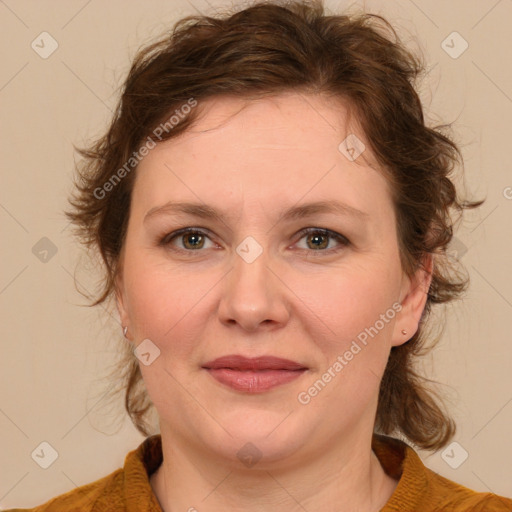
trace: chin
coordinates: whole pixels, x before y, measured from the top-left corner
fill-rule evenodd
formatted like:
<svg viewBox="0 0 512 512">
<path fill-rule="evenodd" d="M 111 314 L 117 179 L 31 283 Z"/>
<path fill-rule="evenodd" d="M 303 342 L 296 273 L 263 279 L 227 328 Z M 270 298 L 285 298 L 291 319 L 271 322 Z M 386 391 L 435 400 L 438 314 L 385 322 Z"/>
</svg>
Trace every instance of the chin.
<svg viewBox="0 0 512 512">
<path fill-rule="evenodd" d="M 252 463 L 246 464 L 245 459 L 252 461 L 253 466 L 257 463 L 259 468 L 264 469 L 268 463 L 275 467 L 275 463 L 292 457 L 306 445 L 312 434 L 307 427 L 303 419 L 298 416 L 294 419 L 294 414 L 288 415 L 283 406 L 280 413 L 261 410 L 249 410 L 232 411 L 227 421 L 225 417 L 219 419 L 219 421 L 231 435 L 227 434 L 222 428 L 216 428 L 217 435 L 213 436 L 211 428 L 207 429 L 209 433 L 203 438 L 211 450 L 236 463 L 238 469 L 241 462 L 249 467 Z"/>
</svg>

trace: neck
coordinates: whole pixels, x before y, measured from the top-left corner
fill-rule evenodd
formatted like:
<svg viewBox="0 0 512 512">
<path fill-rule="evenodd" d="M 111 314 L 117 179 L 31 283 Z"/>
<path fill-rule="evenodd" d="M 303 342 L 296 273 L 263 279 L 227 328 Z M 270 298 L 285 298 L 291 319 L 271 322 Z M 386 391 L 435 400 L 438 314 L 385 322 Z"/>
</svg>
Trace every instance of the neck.
<svg viewBox="0 0 512 512">
<path fill-rule="evenodd" d="M 307 510 L 329 510 L 359 512 L 378 512 L 389 499 L 398 482 L 385 473 L 376 456 L 371 449 L 371 434 L 346 437 L 335 445 L 331 443 L 323 453 L 315 458 L 301 458 L 301 464 L 281 464 L 277 466 L 258 464 L 249 469 L 240 470 L 239 464 L 206 457 L 204 451 L 191 449 L 189 444 L 176 439 L 175 435 L 162 430 L 163 463 L 151 477 L 150 482 L 164 512 L 174 512 L 180 510 L 207 512 L 231 510 L 235 512 L 247 512 L 278 509 L 287 512 L 303 512 Z"/>
</svg>

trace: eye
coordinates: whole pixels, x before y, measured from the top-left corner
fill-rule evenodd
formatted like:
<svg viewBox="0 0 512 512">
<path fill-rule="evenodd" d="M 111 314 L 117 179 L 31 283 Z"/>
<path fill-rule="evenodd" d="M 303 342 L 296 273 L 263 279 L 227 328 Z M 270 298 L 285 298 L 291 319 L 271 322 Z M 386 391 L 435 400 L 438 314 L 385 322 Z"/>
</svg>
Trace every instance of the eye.
<svg viewBox="0 0 512 512">
<path fill-rule="evenodd" d="M 188 251 L 192 251 L 204 248 L 205 242 L 209 238 L 206 232 L 197 228 L 184 228 L 167 235 L 160 240 L 159 245 L 165 246 L 172 245 L 172 241 L 176 239 L 183 244 L 181 247 L 177 247 L 178 250 Z"/>
<path fill-rule="evenodd" d="M 300 239 L 306 238 L 307 247 L 303 250 L 307 250 L 311 252 L 337 252 L 350 244 L 349 240 L 342 235 L 331 230 L 319 228 L 306 228 L 298 234 L 302 235 Z M 327 248 L 330 240 L 335 240 L 342 247 Z"/>
</svg>

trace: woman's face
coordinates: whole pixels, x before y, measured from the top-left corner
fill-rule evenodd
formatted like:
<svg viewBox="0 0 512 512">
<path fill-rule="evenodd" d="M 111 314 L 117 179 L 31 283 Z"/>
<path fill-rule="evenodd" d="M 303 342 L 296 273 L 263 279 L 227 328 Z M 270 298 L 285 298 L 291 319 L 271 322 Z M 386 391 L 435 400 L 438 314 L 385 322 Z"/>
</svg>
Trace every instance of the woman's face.
<svg viewBox="0 0 512 512">
<path fill-rule="evenodd" d="M 123 324 L 129 326 L 129 338 L 140 347 L 142 377 L 160 418 L 160 427 L 193 450 L 234 460 L 252 449 L 264 461 L 304 459 L 372 432 L 379 387 L 391 347 L 407 341 L 416 330 L 426 297 L 425 288 L 403 274 L 400 263 L 394 209 L 387 181 L 373 162 L 368 148 L 354 160 L 362 146 L 350 138 L 348 153 L 341 144 L 350 133 L 366 144 L 365 136 L 356 125 L 346 126 L 346 109 L 320 96 L 287 94 L 247 103 L 235 98 L 217 98 L 204 104 L 207 108 L 193 129 L 152 149 L 138 166 L 118 287 L 118 303 Z M 296 362 L 301 371 L 279 364 L 271 372 L 265 363 L 249 372 L 236 361 L 218 365 L 232 368 L 212 370 L 211 361 L 231 354 L 249 358 L 272 356 Z M 197 213 L 180 211 L 168 205 L 193 202 Z M 338 208 L 303 208 L 321 202 Z M 201 233 L 172 234 L 189 227 Z"/>
</svg>

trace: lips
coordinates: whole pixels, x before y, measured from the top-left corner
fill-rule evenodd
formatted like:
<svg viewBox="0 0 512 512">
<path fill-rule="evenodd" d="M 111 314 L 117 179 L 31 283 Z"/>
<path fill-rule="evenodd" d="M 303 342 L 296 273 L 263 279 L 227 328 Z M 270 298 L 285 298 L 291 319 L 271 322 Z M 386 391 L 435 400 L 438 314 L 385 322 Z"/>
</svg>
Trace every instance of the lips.
<svg viewBox="0 0 512 512">
<path fill-rule="evenodd" d="M 307 367 L 290 360 L 268 356 L 251 358 L 235 355 L 230 355 L 216 359 L 204 364 L 203 368 L 217 381 L 237 391 L 252 393 L 260 393 L 295 380 L 307 371 Z"/>
<path fill-rule="evenodd" d="M 308 369 L 300 364 L 290 360 L 269 356 L 264 356 L 253 358 L 248 358 L 236 355 L 229 355 L 218 358 L 203 365 L 203 368 L 212 369 L 220 369 L 222 368 L 243 371 L 248 370 L 256 371 L 271 370 L 286 370 L 291 371 Z"/>
</svg>

